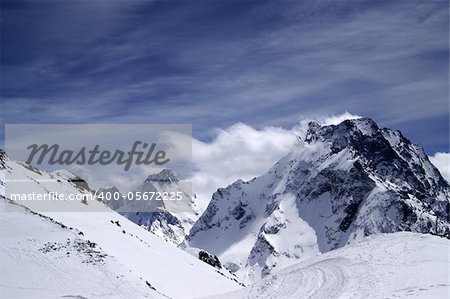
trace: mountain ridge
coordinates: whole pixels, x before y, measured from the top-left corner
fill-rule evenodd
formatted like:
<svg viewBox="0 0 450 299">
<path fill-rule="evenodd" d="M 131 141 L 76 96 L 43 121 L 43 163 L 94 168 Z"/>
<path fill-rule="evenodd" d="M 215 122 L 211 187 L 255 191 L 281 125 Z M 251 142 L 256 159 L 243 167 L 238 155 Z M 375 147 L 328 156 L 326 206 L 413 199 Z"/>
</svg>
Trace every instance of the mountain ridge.
<svg viewBox="0 0 450 299">
<path fill-rule="evenodd" d="M 336 125 L 320 125 L 311 121 L 304 137 L 289 154 L 276 163 L 266 174 L 247 182 L 239 180 L 225 188 L 220 188 L 213 195 L 209 206 L 192 228 L 185 245 L 204 249 L 219 256 L 224 265 L 235 272 L 245 281 L 253 281 L 270 273 L 273 269 L 288 266 L 297 261 L 338 248 L 372 234 L 408 231 L 448 235 L 450 230 L 449 215 L 449 185 L 431 163 L 421 147 L 413 144 L 398 131 L 380 127 L 369 117 L 342 121 Z"/>
</svg>

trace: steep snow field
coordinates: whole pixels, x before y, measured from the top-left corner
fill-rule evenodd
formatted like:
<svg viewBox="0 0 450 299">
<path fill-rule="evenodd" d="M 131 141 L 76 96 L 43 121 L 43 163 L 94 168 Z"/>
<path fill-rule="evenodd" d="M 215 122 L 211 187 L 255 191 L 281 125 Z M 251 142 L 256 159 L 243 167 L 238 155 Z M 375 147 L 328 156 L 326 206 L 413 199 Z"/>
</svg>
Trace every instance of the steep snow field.
<svg viewBox="0 0 450 299">
<path fill-rule="evenodd" d="M 172 298 L 192 298 L 212 295 L 241 288 L 232 275 L 226 272 L 221 273 L 216 269 L 168 243 L 113 211 L 99 201 L 88 201 L 86 205 L 79 201 L 54 203 L 60 210 L 65 205 L 77 207 L 77 212 L 41 212 L 34 214 L 22 207 L 10 204 L 2 195 L 0 214 L 0 237 L 2 238 L 0 256 L 0 298 L 51 298 L 57 296 L 80 296 L 88 298 L 110 298 L 115 296 L 122 298 L 158 297 L 158 292 Z M 7 182 L 2 169 L 1 194 L 5 194 L 4 185 L 5 180 L 9 192 L 47 193 L 51 190 L 66 194 L 85 193 L 90 191 L 77 187 L 74 183 L 50 173 L 30 168 L 6 158 Z M 21 202 L 33 211 L 40 206 L 37 202 Z M 11 211 L 14 206 L 17 211 Z"/>
<path fill-rule="evenodd" d="M 450 290 L 449 270 L 450 266 L 450 240 L 432 235 L 401 232 L 392 234 L 382 234 L 367 237 L 353 244 L 315 257 L 270 275 L 243 290 L 209 298 L 244 298 L 248 299 L 255 298 L 347 298 L 449 298 Z"/>
<path fill-rule="evenodd" d="M 66 229 L 48 219 L 33 214 L 21 207 L 17 207 L 17 212 L 5 212 L 6 205 L 11 205 L 2 198 L 0 202 L 0 236 L 1 240 L 0 249 L 0 298 L 59 298 L 63 297 L 84 298 L 164 298 L 159 294 L 146 285 L 146 283 L 130 271 L 114 257 L 106 254 L 99 247 L 91 248 L 90 243 L 80 237 L 79 232 Z"/>
</svg>

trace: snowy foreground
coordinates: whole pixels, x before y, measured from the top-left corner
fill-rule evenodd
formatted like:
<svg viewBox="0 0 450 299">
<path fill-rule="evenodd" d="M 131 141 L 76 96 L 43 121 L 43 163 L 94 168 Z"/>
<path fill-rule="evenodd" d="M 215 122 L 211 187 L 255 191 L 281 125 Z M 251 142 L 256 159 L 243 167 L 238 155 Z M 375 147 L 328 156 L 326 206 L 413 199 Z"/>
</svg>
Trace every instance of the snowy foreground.
<svg viewBox="0 0 450 299">
<path fill-rule="evenodd" d="M 0 195 L 0 298 L 188 298 L 203 297 L 233 291 L 242 287 L 229 272 L 214 268 L 186 252 L 172 245 L 118 214 L 99 201 L 90 201 L 85 204 L 78 201 L 54 202 L 54 206 L 60 208 L 60 211 L 35 213 L 40 203 L 28 201 L 17 206 Z M 91 191 L 80 188 L 61 176 L 27 167 L 22 164 L 6 159 L 6 168 L 9 191 L 46 194 L 50 190 L 64 194 L 87 194 Z M 4 186 L 5 178 L 2 170 L 0 194 L 5 194 Z M 63 212 L 71 208 L 76 208 L 76 212 Z"/>
<path fill-rule="evenodd" d="M 29 201 L 14 203 L 4 197 L 6 182 L 11 193 L 33 193 L 47 194 L 51 191 L 63 194 L 90 194 L 89 190 L 81 187 L 63 175 L 41 171 L 4 157 L 0 166 L 0 209 L 0 298 L 183 298 L 321 298 L 450 298 L 449 258 L 450 240 L 429 234 L 407 233 L 379 234 L 356 241 L 350 245 L 319 255 L 311 254 L 308 259 L 278 271 L 274 271 L 260 280 L 244 288 L 232 273 L 212 267 L 185 251 L 170 244 L 115 212 L 97 200 L 85 202 L 71 201 L 53 202 L 52 206 L 60 209 L 51 212 L 40 209 L 40 203 Z"/>
<path fill-rule="evenodd" d="M 210 298 L 322 298 L 450 298 L 450 282 L 449 278 L 450 240 L 431 235 L 401 232 L 392 234 L 384 234 L 368 237 L 354 244 L 315 257 L 271 275 L 242 290 Z"/>
<path fill-rule="evenodd" d="M 0 273 L 0 293 L 3 298 L 195 298 L 223 291 L 240 288 L 227 279 L 216 277 L 212 268 L 195 260 L 177 248 L 161 246 L 157 238 L 146 238 L 146 250 L 136 247 L 127 254 L 128 258 L 122 255 L 110 255 L 112 248 L 99 240 L 102 246 L 96 245 L 93 249 L 84 236 L 78 235 L 78 230 L 70 231 L 46 219 L 20 209 L 16 212 L 6 212 L 1 215 L 0 236 L 2 240 L 0 251 L 1 268 Z M 450 295 L 449 268 L 450 241 L 436 236 L 412 233 L 396 233 L 368 237 L 354 244 L 315 257 L 271 275 L 243 289 L 222 295 L 207 298 L 382 298 L 446 298 Z M 124 236 L 124 243 L 114 242 L 113 246 L 124 251 L 129 248 L 129 239 Z M 147 279 L 159 287 L 156 291 L 146 284 Z M 2 211 L 6 204 L 5 200 L 0 200 Z M 162 264 L 166 265 L 167 269 L 161 269 Z M 145 279 L 138 276 L 145 273 Z M 165 280 L 167 285 L 161 284 Z"/>
<path fill-rule="evenodd" d="M 0 203 L 0 236 L 1 240 L 0 251 L 0 298 L 7 298 L 154 298 L 192 298 L 211 295 L 241 288 L 235 281 L 220 274 L 217 270 L 185 252 L 169 244 L 113 212 L 90 212 L 80 215 L 69 213 L 53 214 L 52 219 L 33 214 L 20 207 L 15 212 L 5 211 L 5 205 L 11 205 L 1 198 Z M 110 221 L 118 221 L 120 227 Z"/>
</svg>

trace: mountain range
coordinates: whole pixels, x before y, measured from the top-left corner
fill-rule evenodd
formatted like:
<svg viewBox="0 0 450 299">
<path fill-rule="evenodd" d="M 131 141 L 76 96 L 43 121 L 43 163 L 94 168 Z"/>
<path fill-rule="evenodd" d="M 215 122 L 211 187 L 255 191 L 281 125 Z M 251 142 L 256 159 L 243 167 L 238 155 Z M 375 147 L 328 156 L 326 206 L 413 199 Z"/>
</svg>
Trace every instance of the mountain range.
<svg viewBox="0 0 450 299">
<path fill-rule="evenodd" d="M 26 297 L 40 298 L 57 297 L 90 298 L 265 298 L 406 297 L 435 298 L 445 297 L 450 287 L 446 274 L 450 265 L 447 257 L 450 231 L 450 186 L 431 162 L 421 147 L 412 143 L 398 131 L 380 127 L 370 118 L 344 120 L 336 125 L 321 125 L 312 121 L 289 153 L 262 175 L 248 181 L 239 180 L 215 192 L 205 211 L 197 207 L 195 194 L 187 191 L 174 171 L 166 169 L 143 180 L 135 192 L 182 191 L 187 198 L 182 209 L 171 209 L 162 202 L 155 203 L 154 212 L 131 212 L 127 202 L 90 200 L 52 202 L 53 210 L 44 210 L 39 202 L 10 200 L 9 195 L 14 193 L 75 194 L 93 195 L 88 182 L 66 170 L 48 172 L 10 158 L 0 149 L 0 236 L 3 240 L 0 249 L 0 293 L 4 298 Z M 116 187 L 97 190 L 106 193 L 121 193 Z"/>
</svg>

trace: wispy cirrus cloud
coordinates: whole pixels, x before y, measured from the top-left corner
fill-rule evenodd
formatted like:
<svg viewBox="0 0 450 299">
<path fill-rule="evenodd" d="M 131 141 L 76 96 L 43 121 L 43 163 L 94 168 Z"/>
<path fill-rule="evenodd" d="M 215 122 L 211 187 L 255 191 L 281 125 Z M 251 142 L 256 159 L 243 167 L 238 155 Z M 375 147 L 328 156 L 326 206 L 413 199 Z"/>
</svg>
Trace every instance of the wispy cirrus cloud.
<svg viewBox="0 0 450 299">
<path fill-rule="evenodd" d="M 195 137 L 206 141 L 214 136 L 214 128 L 226 128 L 237 122 L 244 122 L 256 128 L 270 126 L 293 127 L 300 118 L 349 111 L 374 118 L 383 125 L 401 129 L 431 152 L 448 150 L 448 1 L 286 1 L 282 2 L 258 1 L 190 1 L 186 2 L 156 1 L 72 1 L 63 4 L 56 1 L 6 1 L 2 2 L 2 117 L 5 122 L 148 123 L 193 123 Z"/>
</svg>

